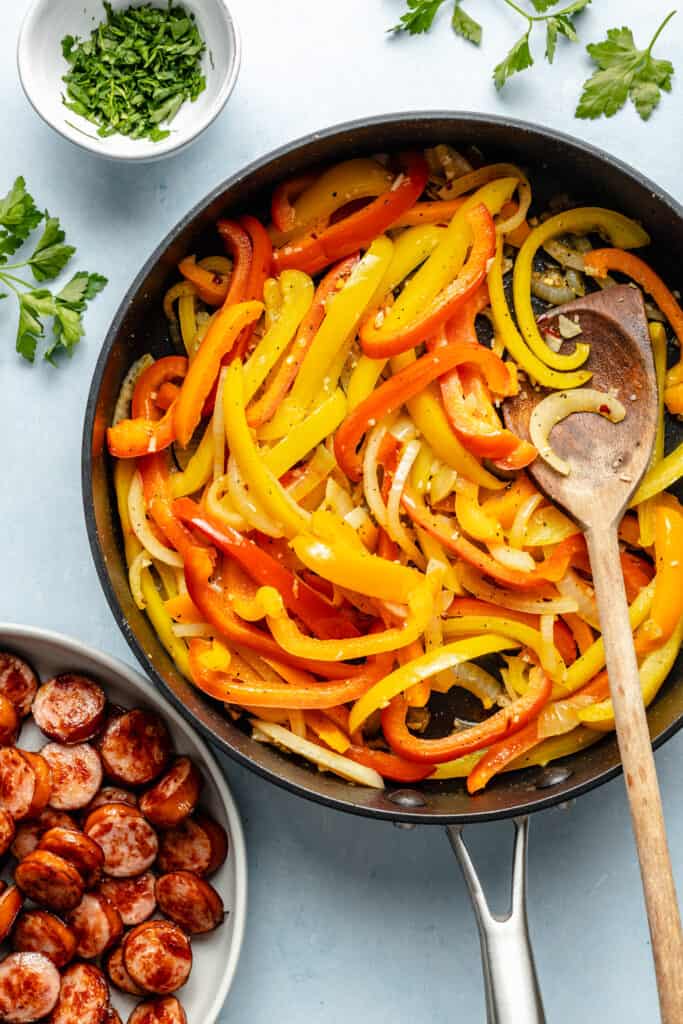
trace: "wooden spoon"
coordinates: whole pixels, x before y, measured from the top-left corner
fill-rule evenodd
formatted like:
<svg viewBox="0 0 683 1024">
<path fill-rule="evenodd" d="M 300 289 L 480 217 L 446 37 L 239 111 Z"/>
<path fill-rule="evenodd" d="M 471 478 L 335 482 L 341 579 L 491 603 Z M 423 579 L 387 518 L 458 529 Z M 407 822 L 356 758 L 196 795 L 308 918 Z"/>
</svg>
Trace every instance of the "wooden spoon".
<svg viewBox="0 0 683 1024">
<path fill-rule="evenodd" d="M 626 408 L 626 418 L 618 425 L 592 413 L 573 414 L 555 426 L 551 436 L 552 448 L 572 466 L 569 476 L 561 475 L 538 457 L 528 471 L 548 497 L 566 511 L 585 532 L 603 638 L 618 740 L 639 859 L 657 977 L 662 1021 L 666 1024 L 683 1024 L 683 938 L 650 735 L 642 697 L 619 556 L 618 525 L 651 457 L 657 422 L 657 384 L 643 300 L 640 290 L 624 285 L 594 293 L 546 313 L 539 321 L 539 330 L 557 329 L 560 314 L 579 324 L 582 340 L 592 346 L 586 366 L 594 374 L 588 386 L 615 394 Z M 529 439 L 529 418 L 535 406 L 548 392 L 523 381 L 518 395 L 504 402 L 505 424 L 525 439 Z M 565 340 L 562 349 L 571 347 Z"/>
</svg>

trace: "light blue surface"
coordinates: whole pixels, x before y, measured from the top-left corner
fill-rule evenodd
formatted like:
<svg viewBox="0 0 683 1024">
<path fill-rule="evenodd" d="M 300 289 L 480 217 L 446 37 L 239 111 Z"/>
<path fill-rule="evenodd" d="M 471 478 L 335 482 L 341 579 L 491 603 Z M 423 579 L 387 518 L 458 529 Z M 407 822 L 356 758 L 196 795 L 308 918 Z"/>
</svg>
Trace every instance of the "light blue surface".
<svg viewBox="0 0 683 1024">
<path fill-rule="evenodd" d="M 160 238 L 209 189 L 245 162 L 308 131 L 354 117 L 410 109 L 446 108 L 479 110 L 539 121 L 597 143 L 638 167 L 683 201 L 681 134 L 682 81 L 646 126 L 629 109 L 611 121 L 579 122 L 571 117 L 581 81 L 590 71 L 587 57 L 561 43 L 553 71 L 541 64 L 512 84 L 502 100 L 496 96 L 487 73 L 522 27 L 514 13 L 493 0 L 469 4 L 487 25 L 481 53 L 452 38 L 445 15 L 429 37 L 389 40 L 383 30 L 398 17 L 399 0 L 232 0 L 244 43 L 243 73 L 225 112 L 191 150 L 160 164 L 130 167 L 105 163 L 63 141 L 38 120 L 20 93 L 13 50 L 25 0 L 4 0 L 0 42 L 0 116 L 4 155 L 0 193 L 22 172 L 39 202 L 59 214 L 78 250 L 78 266 L 108 274 L 111 283 L 87 316 L 87 337 L 68 367 L 26 366 L 13 352 L 16 311 L 10 300 L 0 304 L 0 378 L 2 382 L 0 618 L 61 630 L 132 662 L 101 593 L 86 542 L 80 496 L 80 446 L 83 409 L 100 340 L 131 278 Z M 485 1019 L 477 937 L 464 889 L 444 835 L 438 828 L 405 832 L 303 803 L 225 761 L 244 816 L 251 874 L 249 918 L 241 966 L 220 1022 L 235 1024 L 459 1022 L 471 1024 Z M 550 1024 L 600 1021 L 645 1024 L 656 1020 L 656 999 L 646 926 L 624 791 L 619 781 L 569 807 L 535 817 L 531 828 L 530 919 Z M 596 1 L 580 25 L 584 40 L 598 39 L 611 24 L 630 23 L 644 44 L 667 7 L 625 0 L 617 6 Z M 674 864 L 683 888 L 683 819 L 679 792 L 683 737 L 677 737 L 657 755 Z M 488 825 L 467 831 L 487 879 L 502 899 L 510 828 Z M 659 54 L 677 57 L 683 50 L 682 13 L 669 26 Z"/>
</svg>

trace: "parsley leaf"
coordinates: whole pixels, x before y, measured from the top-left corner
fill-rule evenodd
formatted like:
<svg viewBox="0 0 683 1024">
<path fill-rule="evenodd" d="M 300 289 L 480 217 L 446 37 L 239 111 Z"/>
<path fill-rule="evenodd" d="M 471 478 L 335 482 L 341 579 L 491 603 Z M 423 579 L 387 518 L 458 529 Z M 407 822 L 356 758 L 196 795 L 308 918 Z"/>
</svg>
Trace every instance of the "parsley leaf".
<svg viewBox="0 0 683 1024">
<path fill-rule="evenodd" d="M 20 176 L 15 181 L 8 194 L 0 199 L 0 263 L 5 263 L 7 256 L 16 251 L 42 219 L 43 215 L 36 207 L 33 199 L 26 191 L 24 178 Z"/>
<path fill-rule="evenodd" d="M 473 43 L 479 47 L 482 37 L 482 26 L 467 13 L 460 5 L 460 0 L 456 0 L 451 21 L 452 27 L 456 34 Z"/>
<path fill-rule="evenodd" d="M 398 23 L 388 30 L 395 33 L 406 31 L 410 34 L 417 34 L 426 33 L 432 26 L 435 16 L 445 0 L 407 0 L 407 9 L 401 16 Z"/>
<path fill-rule="evenodd" d="M 506 82 L 512 75 L 533 66 L 533 58 L 530 51 L 529 41 L 530 28 L 526 33 L 515 43 L 506 56 L 494 69 L 493 75 L 495 84 L 497 90 L 502 89 Z"/>
<path fill-rule="evenodd" d="M 652 50 L 658 37 L 675 12 L 671 12 L 660 25 L 647 48 L 643 50 L 637 49 L 630 29 L 626 27 L 609 29 L 605 41 L 588 45 L 587 50 L 598 68 L 584 84 L 581 96 L 576 110 L 576 117 L 594 119 L 601 116 L 612 117 L 630 98 L 641 118 L 646 121 L 660 101 L 662 90 L 669 92 L 674 69 L 670 61 L 652 57 Z"/>
<path fill-rule="evenodd" d="M 39 281 L 49 280 L 57 276 L 69 260 L 75 251 L 75 247 L 64 244 L 65 234 L 60 225 L 59 218 L 51 217 L 46 209 L 43 234 L 39 240 L 33 253 L 28 261 L 35 279 Z"/>
<path fill-rule="evenodd" d="M 44 358 L 54 365 L 54 353 L 61 350 L 70 355 L 74 346 L 80 339 L 84 332 L 82 325 L 81 314 L 85 311 L 88 301 L 101 291 L 107 283 L 107 278 L 95 273 L 78 272 L 56 296 L 53 327 L 53 340 L 46 350 Z"/>
</svg>

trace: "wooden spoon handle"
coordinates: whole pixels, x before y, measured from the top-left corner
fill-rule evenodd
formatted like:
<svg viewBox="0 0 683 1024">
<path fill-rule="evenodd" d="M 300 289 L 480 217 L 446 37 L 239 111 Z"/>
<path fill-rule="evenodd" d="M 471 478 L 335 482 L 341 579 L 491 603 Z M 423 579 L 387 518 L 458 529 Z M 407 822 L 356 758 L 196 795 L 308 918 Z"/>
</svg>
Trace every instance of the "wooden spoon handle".
<svg viewBox="0 0 683 1024">
<path fill-rule="evenodd" d="M 621 569 L 616 525 L 592 527 L 586 534 L 601 625 L 604 640 L 617 735 L 639 859 L 656 972 L 662 1021 L 666 1024 L 681 1024 L 683 1020 L 683 936 L 665 829 L 661 800 L 651 742 L 642 696 Z"/>
</svg>

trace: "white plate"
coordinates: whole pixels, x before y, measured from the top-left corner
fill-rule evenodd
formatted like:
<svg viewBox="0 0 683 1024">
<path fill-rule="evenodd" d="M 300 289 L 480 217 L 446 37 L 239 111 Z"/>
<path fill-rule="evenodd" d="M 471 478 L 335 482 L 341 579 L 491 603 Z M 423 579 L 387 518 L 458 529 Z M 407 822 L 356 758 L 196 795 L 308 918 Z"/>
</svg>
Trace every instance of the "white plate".
<svg viewBox="0 0 683 1024">
<path fill-rule="evenodd" d="M 104 138 L 97 136 L 97 127 L 89 121 L 67 109 L 61 100 L 66 87 L 61 78 L 70 68 L 62 54 L 61 41 L 64 36 L 71 35 L 87 39 L 94 28 L 106 18 L 106 12 L 100 0 L 33 0 L 20 29 L 17 47 L 18 72 L 23 89 L 33 108 L 46 123 L 70 141 L 101 156 L 125 161 L 151 161 L 178 152 L 199 136 L 214 120 L 224 107 L 234 87 L 239 71 L 241 52 L 239 33 L 225 0 L 177 0 L 192 15 L 207 46 L 202 59 L 202 70 L 206 79 L 206 88 L 194 102 L 186 101 L 170 125 L 160 125 L 170 129 L 170 135 L 159 142 L 116 135 Z M 131 0 L 111 0 L 114 10 L 131 6 Z M 163 0 L 152 0 L 154 6 L 165 7 Z"/>
<path fill-rule="evenodd" d="M 200 804 L 227 830 L 229 845 L 227 861 L 210 880 L 223 899 L 228 914 L 223 925 L 207 935 L 192 937 L 194 963 L 189 981 L 177 994 L 186 1011 L 189 1024 L 214 1024 L 227 995 L 236 969 L 242 943 L 246 918 L 247 873 L 245 846 L 239 813 L 216 760 L 202 739 L 139 673 L 117 660 L 100 653 L 72 639 L 51 631 L 0 622 L 0 650 L 8 650 L 25 659 L 43 680 L 67 671 L 79 672 L 98 681 L 111 701 L 122 706 L 148 708 L 157 711 L 167 725 L 176 751 L 191 757 L 200 767 L 204 783 Z M 38 750 L 47 740 L 30 719 L 22 729 L 19 745 L 30 750 Z M 112 1001 L 125 1021 L 138 1000 L 120 993 L 112 987 Z"/>
</svg>

